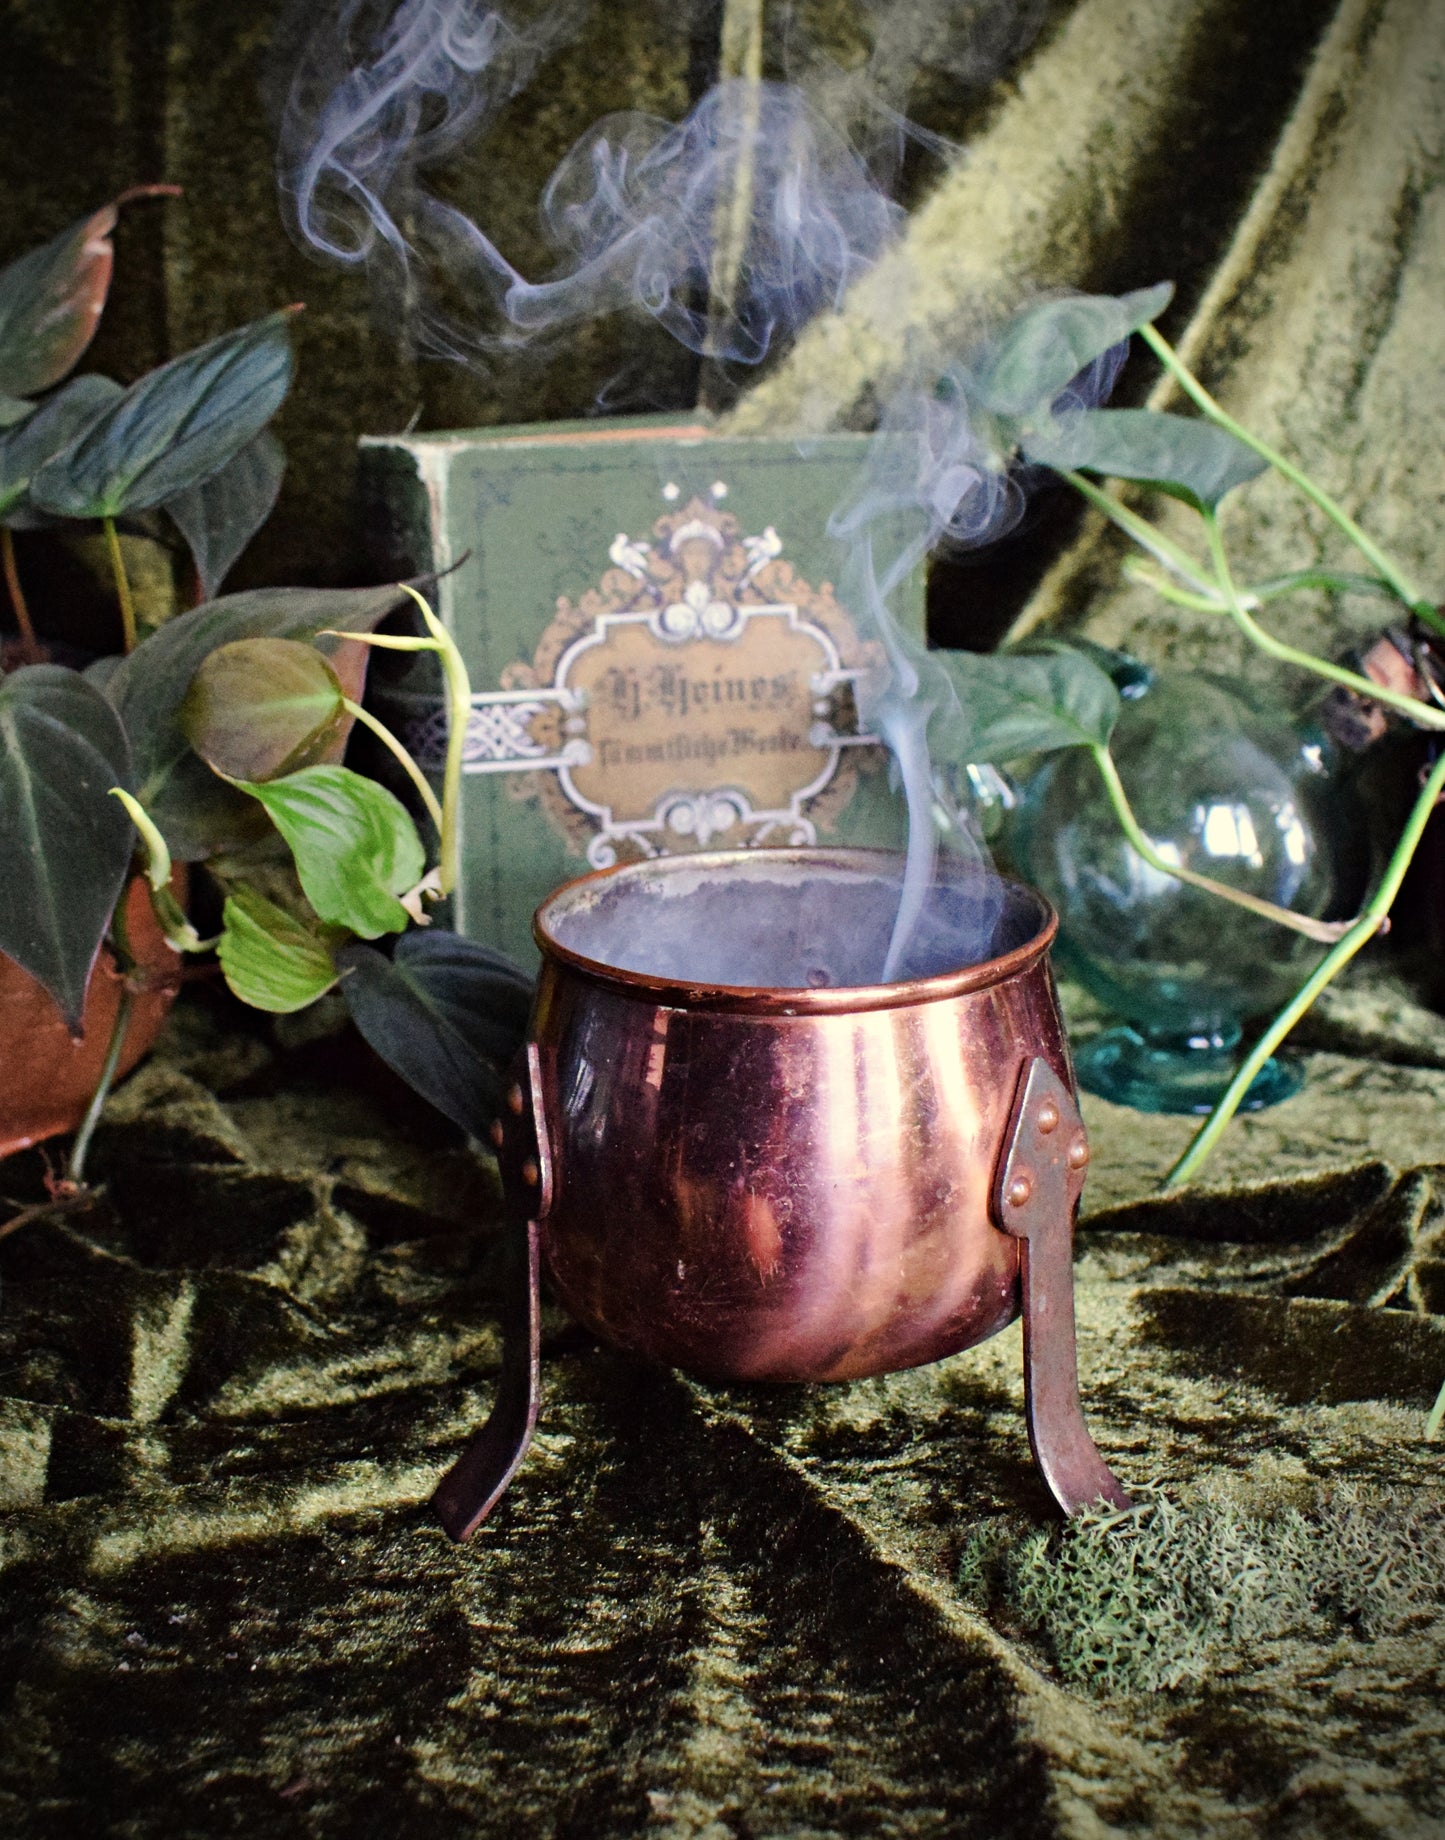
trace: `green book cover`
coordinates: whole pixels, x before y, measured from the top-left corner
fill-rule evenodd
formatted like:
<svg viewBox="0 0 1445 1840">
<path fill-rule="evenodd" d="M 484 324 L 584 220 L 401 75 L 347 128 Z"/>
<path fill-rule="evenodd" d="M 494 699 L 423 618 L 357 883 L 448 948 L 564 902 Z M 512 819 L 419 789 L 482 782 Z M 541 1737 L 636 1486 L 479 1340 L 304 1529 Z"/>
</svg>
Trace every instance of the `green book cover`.
<svg viewBox="0 0 1445 1840">
<path fill-rule="evenodd" d="M 900 820 L 878 741 L 860 732 L 852 685 L 876 653 L 834 588 L 843 550 L 826 532 L 830 513 L 856 479 L 869 438 L 845 433 L 808 442 L 720 436 L 694 420 L 653 417 L 372 439 L 362 443 L 369 530 L 388 571 L 439 576 L 433 600 L 467 662 L 474 690 L 462 804 L 462 877 L 452 917 L 459 930 L 532 964 L 531 914 L 552 888 L 591 869 L 679 850 L 899 841 Z M 446 730 L 436 683 L 424 663 L 389 674 L 374 654 L 375 702 L 431 772 L 439 769 Z M 923 642 L 922 578 L 908 584 L 894 613 Z"/>
</svg>

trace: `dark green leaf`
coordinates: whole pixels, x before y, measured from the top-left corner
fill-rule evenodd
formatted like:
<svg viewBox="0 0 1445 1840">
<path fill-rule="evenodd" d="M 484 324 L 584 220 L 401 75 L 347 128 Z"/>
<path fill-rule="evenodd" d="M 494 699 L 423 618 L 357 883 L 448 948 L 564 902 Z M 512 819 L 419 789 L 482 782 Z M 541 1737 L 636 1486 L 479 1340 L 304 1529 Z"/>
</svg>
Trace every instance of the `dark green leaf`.
<svg viewBox="0 0 1445 1840">
<path fill-rule="evenodd" d="M 398 941 L 391 960 L 373 946 L 351 944 L 337 953 L 344 997 L 360 1032 L 377 1053 L 415 1090 L 462 1129 L 481 1137 L 497 1112 L 507 1068 L 523 1042 L 531 1003 L 532 983 L 516 964 L 493 950 L 447 931 L 411 932 Z"/>
<path fill-rule="evenodd" d="M 113 266 L 113 248 L 109 237 L 118 217 L 115 204 L 109 204 L 75 224 L 44 245 L 25 253 L 0 272 L 0 392 L 23 397 L 48 389 L 72 368 L 89 344 L 103 309 Z"/>
<path fill-rule="evenodd" d="M 121 385 L 96 374 L 74 379 L 40 405 L 26 420 L 0 434 L 0 523 L 25 522 L 25 498 L 33 475 L 40 467 L 67 448 L 122 394 Z"/>
<path fill-rule="evenodd" d="M 211 652 L 197 671 L 180 711 L 180 726 L 197 753 L 216 771 L 236 780 L 259 781 L 277 779 L 318 761 L 346 720 L 342 687 L 330 665 L 316 648 L 295 640 L 262 638 L 234 641 Z"/>
<path fill-rule="evenodd" d="M 1145 482 L 1200 509 L 1213 509 L 1227 492 L 1262 473 L 1266 463 L 1239 439 L 1208 422 L 1165 413 L 1128 409 L 1082 411 L 1025 433 L 1021 448 L 1028 459 L 1060 469 L 1079 470 Z"/>
<path fill-rule="evenodd" d="M 425 852 L 412 820 L 397 798 L 380 785 L 340 765 L 308 767 L 285 778 L 266 783 L 245 782 L 242 788 L 261 803 L 292 851 L 303 890 L 321 920 L 368 938 L 406 929 L 410 918 L 397 897 L 418 885 L 425 868 Z"/>
<path fill-rule="evenodd" d="M 225 597 L 173 618 L 143 641 L 112 675 L 106 689 L 122 716 L 134 750 L 138 796 L 161 829 L 176 860 L 194 861 L 253 839 L 264 828 L 253 802 L 217 777 L 193 751 L 178 722 L 181 705 L 203 660 L 217 647 L 241 639 L 267 636 L 313 641 L 330 657 L 345 641 L 315 637 L 325 629 L 368 632 L 406 598 L 395 586 L 361 590 L 268 589 Z M 360 646 L 346 645 L 347 653 L 363 652 Z"/>
<path fill-rule="evenodd" d="M 981 405 L 997 414 L 1015 418 L 1032 416 L 1044 409 L 1091 363 L 1159 315 L 1172 297 L 1172 282 L 1120 296 L 1076 296 L 1040 302 L 1017 315 L 1006 327 L 975 373 L 975 386 Z"/>
<path fill-rule="evenodd" d="M 128 390 L 79 441 L 36 473 L 30 486 L 36 508 L 70 518 L 99 518 L 158 506 L 185 489 L 207 482 L 267 424 L 285 397 L 293 373 L 288 312 L 280 312 L 225 335 L 147 374 Z"/>
<path fill-rule="evenodd" d="M 936 737 L 939 751 L 960 762 L 981 764 L 1004 762 L 1025 754 L 1108 742 L 1120 710 L 1120 694 L 1106 672 L 1082 654 L 1061 645 L 1044 653 L 969 654 L 939 651 L 929 655 L 945 664 L 958 697 L 960 710 Z"/>
<path fill-rule="evenodd" d="M 284 452 L 274 434 L 263 429 L 209 480 L 166 499 L 164 507 L 177 524 L 193 555 L 205 598 L 213 597 L 222 581 L 275 506 L 285 470 Z"/>
<path fill-rule="evenodd" d="M 303 1008 L 322 996 L 335 982 L 338 974 L 325 938 L 243 883 L 228 895 L 223 908 L 223 929 L 217 951 L 227 984 L 238 998 L 254 1007 L 275 1013 L 290 1013 Z"/>
<path fill-rule="evenodd" d="M 132 824 L 108 788 L 130 783 L 130 761 L 124 730 L 107 700 L 78 674 L 57 666 L 36 666 L 13 672 L 0 685 L 0 949 L 44 985 L 55 999 L 73 1032 L 78 1031 L 90 972 L 113 909 L 123 887 L 133 848 Z"/>
</svg>

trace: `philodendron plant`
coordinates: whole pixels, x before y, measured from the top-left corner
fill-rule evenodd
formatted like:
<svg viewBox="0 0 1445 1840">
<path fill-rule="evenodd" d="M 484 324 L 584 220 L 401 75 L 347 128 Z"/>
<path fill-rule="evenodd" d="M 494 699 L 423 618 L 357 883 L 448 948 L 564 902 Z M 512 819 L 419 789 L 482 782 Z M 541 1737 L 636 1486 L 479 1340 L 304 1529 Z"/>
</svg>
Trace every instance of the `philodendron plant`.
<svg viewBox="0 0 1445 1840">
<path fill-rule="evenodd" d="M 950 387 L 964 389 L 970 418 L 1001 472 L 1022 464 L 1050 468 L 1128 535 L 1141 551 L 1125 572 L 1168 602 L 1230 621 L 1260 653 L 1362 697 L 1426 731 L 1445 731 L 1445 706 L 1389 687 L 1275 638 L 1261 619 L 1271 602 L 1309 589 L 1380 597 L 1405 610 L 1411 622 L 1433 634 L 1445 633 L 1441 611 L 1329 495 L 1293 462 L 1226 414 L 1152 324 L 1172 296 L 1168 284 L 1121 297 L 1078 297 L 1035 304 L 1010 322 Z M 1262 1067 L 1302 1014 L 1385 922 L 1445 782 L 1445 750 L 1430 769 L 1376 888 L 1355 920 L 1332 924 L 1292 913 L 1181 867 L 1159 851 L 1136 820 L 1109 747 L 1122 704 L 1116 684 L 1086 648 L 1055 642 L 993 655 L 938 654 L 957 682 L 959 700 L 933 737 L 942 756 L 978 764 L 999 763 L 1063 748 L 1082 748 L 1092 757 L 1129 843 L 1153 868 L 1309 936 L 1329 949 L 1246 1056 L 1231 1084 L 1165 1181 L 1182 1183 L 1199 1169 Z M 1319 510 L 1366 564 L 1363 573 L 1311 565 L 1265 582 L 1241 583 L 1231 567 L 1218 519 L 1221 501 L 1271 468 Z M 1136 333 L 1156 355 L 1200 414 L 1084 407 L 1072 384 Z M 1131 482 L 1186 504 L 1195 515 L 1199 548 L 1180 543 L 1134 504 L 1097 484 L 1099 478 Z"/>
<path fill-rule="evenodd" d="M 151 535 L 166 523 L 186 541 L 202 596 L 210 597 L 268 514 L 279 491 L 285 459 L 267 426 L 287 394 L 293 370 L 288 323 L 296 308 L 283 309 L 188 352 L 126 386 L 100 374 L 71 375 L 94 336 L 107 299 L 114 261 L 111 237 L 120 207 L 133 199 L 175 193 L 174 187 L 146 187 L 122 196 L 0 270 L 0 564 L 27 661 L 43 655 L 17 567 L 13 531 L 71 524 L 102 531 L 114 577 L 124 650 L 133 650 L 138 638 L 136 611 L 120 542 L 122 528 Z"/>
<path fill-rule="evenodd" d="M 205 653 L 177 710 L 177 728 L 212 781 L 213 811 L 247 808 L 282 851 L 214 851 L 209 868 L 225 894 L 220 935 L 201 940 L 170 893 L 171 857 L 165 826 L 173 795 L 163 780 L 111 790 L 135 825 L 158 922 L 177 953 L 216 952 L 228 986 L 245 1003 L 276 1014 L 300 1010 L 339 986 L 361 1034 L 400 1075 L 453 1121 L 478 1133 L 496 1109 L 501 1073 L 520 1042 L 530 1001 L 531 981 L 503 955 L 430 924 L 429 906 L 451 895 L 457 880 L 462 747 L 470 711 L 471 686 L 457 647 L 417 590 L 377 590 L 387 608 L 409 595 L 427 628 L 424 637 L 321 629 L 310 642 L 283 636 L 237 637 Z M 325 642 L 437 653 L 448 689 L 449 737 L 441 799 L 395 735 L 350 697 L 321 644 Z M 411 778 L 437 840 L 431 868 L 419 830 L 400 800 L 378 783 L 326 757 L 352 720 L 368 726 Z M 370 942 L 403 933 L 389 957 Z"/>
<path fill-rule="evenodd" d="M 424 904 L 455 884 L 460 725 L 440 803 L 399 745 L 359 705 L 365 658 L 358 641 L 439 649 L 460 707 L 468 695 L 460 660 L 432 619 L 429 637 L 375 639 L 372 630 L 414 590 L 264 590 L 205 600 L 140 638 L 121 545 L 122 528 L 166 514 L 189 543 L 202 595 L 211 595 L 274 501 L 282 464 L 267 426 L 291 382 L 290 311 L 273 314 L 154 370 L 127 389 L 102 377 L 67 378 L 91 339 L 110 283 L 112 204 L 0 272 L 0 559 L 27 659 L 45 655 L 19 583 L 11 530 L 68 523 L 103 531 L 115 578 L 123 652 L 81 670 L 29 662 L 0 679 L 0 950 L 43 986 L 78 1036 L 97 956 L 108 950 L 123 976 L 118 1013 L 99 1087 L 73 1146 L 66 1178 L 79 1190 L 92 1131 L 116 1068 L 143 973 L 127 933 L 125 895 L 139 859 L 162 931 L 178 957 L 216 946 L 225 978 L 243 1000 L 277 1012 L 303 1007 L 341 980 L 361 1030 L 416 1087 L 464 1126 L 477 1127 L 525 1014 L 528 982 L 507 963 L 447 933 L 416 933 L 389 958 L 368 943 L 428 919 Z M 355 720 L 372 726 L 410 771 L 440 839 L 440 860 L 429 874 L 417 829 L 393 795 L 337 762 Z M 200 941 L 173 894 L 172 863 L 206 864 L 226 893 L 219 940 Z"/>
</svg>

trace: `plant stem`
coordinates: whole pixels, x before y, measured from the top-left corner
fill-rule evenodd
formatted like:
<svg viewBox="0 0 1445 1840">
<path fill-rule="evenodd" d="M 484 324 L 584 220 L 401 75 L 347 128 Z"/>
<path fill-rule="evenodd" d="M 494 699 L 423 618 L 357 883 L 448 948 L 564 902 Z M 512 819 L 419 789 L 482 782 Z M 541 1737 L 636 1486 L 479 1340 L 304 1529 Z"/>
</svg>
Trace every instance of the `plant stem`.
<svg viewBox="0 0 1445 1840">
<path fill-rule="evenodd" d="M 1316 505 L 1374 567 L 1403 603 L 1438 632 L 1445 632 L 1445 622 L 1432 604 L 1422 599 L 1417 588 L 1334 499 L 1288 459 L 1231 417 L 1198 381 L 1152 324 L 1141 328 L 1142 337 L 1204 415 L 1253 450 Z"/>
<path fill-rule="evenodd" d="M 1211 511 L 1203 514 L 1213 560 L 1230 617 L 1252 643 L 1269 656 L 1347 688 L 1383 706 L 1400 710 L 1419 726 L 1435 730 L 1445 730 L 1445 711 L 1414 697 L 1388 689 L 1359 674 L 1286 644 L 1263 629 L 1244 607 L 1232 580 L 1217 518 Z"/>
<path fill-rule="evenodd" d="M 114 518 L 105 516 L 102 521 L 120 608 L 123 630 L 123 650 L 127 654 L 134 650 L 137 642 L 137 627 L 134 603 Z"/>
<path fill-rule="evenodd" d="M 1373 577 L 1345 574 L 1322 570 L 1305 570 L 1239 590 L 1238 601 L 1249 612 L 1290 594 L 1310 589 L 1322 589 L 1327 591 L 1378 594 L 1396 603 L 1397 598 L 1387 584 Z M 1125 577 L 1148 588 L 1175 604 L 1197 611 L 1214 613 L 1228 610 L 1227 603 L 1216 591 L 1195 595 L 1162 576 L 1138 558 L 1129 558 L 1124 565 Z"/>
<path fill-rule="evenodd" d="M 1321 589 L 1329 592 L 1374 595 L 1395 601 L 1399 598 L 1388 583 L 1379 577 L 1324 569 L 1304 569 L 1255 585 L 1241 594 L 1241 600 L 1247 607 L 1259 605 L 1295 592 L 1311 589 Z"/>
<path fill-rule="evenodd" d="M 39 656 L 39 644 L 19 578 L 12 530 L 7 526 L 0 526 L 0 565 L 15 615 L 25 654 L 31 657 Z"/>
<path fill-rule="evenodd" d="M 1445 784 L 1445 756 L 1444 752 L 1433 767 L 1417 799 L 1377 891 L 1353 926 L 1346 932 L 1259 1039 L 1184 1154 L 1166 1176 L 1164 1186 L 1171 1187 L 1187 1181 L 1204 1162 L 1268 1058 L 1318 996 L 1378 930 L 1380 923 L 1388 914 Z"/>
<path fill-rule="evenodd" d="M 460 876 L 460 795 L 466 736 L 471 717 L 471 688 L 465 664 L 454 640 L 423 597 L 409 586 L 406 590 L 416 602 L 440 656 L 448 688 L 448 736 L 443 792 L 443 815 L 438 878 L 441 895 L 451 894 Z"/>
<path fill-rule="evenodd" d="M 331 636 L 381 648 L 410 652 L 431 651 L 440 656 L 447 687 L 448 734 L 441 813 L 437 890 L 443 897 L 456 889 L 460 868 L 460 796 L 466 737 L 471 715 L 471 686 L 464 661 L 452 637 L 422 596 L 408 584 L 399 584 L 418 606 L 430 634 L 427 638 L 342 632 L 328 629 L 317 636 Z"/>
<path fill-rule="evenodd" d="M 1132 511 L 1118 500 L 1075 471 L 1060 468 L 1060 475 L 1086 499 L 1168 569 L 1198 591 L 1209 595 L 1211 588 L 1194 559 L 1147 520 Z"/>
<path fill-rule="evenodd" d="M 1340 940 L 1357 922 L 1326 922 L 1293 911 L 1169 861 L 1157 849 L 1137 822 L 1111 754 L 1106 744 L 1090 744 L 1090 750 L 1108 792 L 1115 814 L 1131 846 L 1151 867 L 1164 874 L 1223 899 L 1318 942 L 1331 945 Z"/>
<path fill-rule="evenodd" d="M 1438 1436 L 1442 1426 L 1445 1422 L 1445 1385 L 1442 1385 L 1440 1392 L 1426 1422 L 1424 1434 L 1426 1441 L 1432 1441 Z"/>
<path fill-rule="evenodd" d="M 1195 611 L 1218 614 L 1229 612 L 1227 604 L 1216 592 L 1194 593 L 1175 584 L 1138 559 L 1131 557 L 1124 564 L 1123 571 L 1125 578 L 1152 591 L 1171 603 Z"/>
<path fill-rule="evenodd" d="M 409 776 L 424 804 L 430 818 L 440 837 L 443 826 L 443 812 L 428 780 L 402 743 L 385 724 L 362 706 L 347 698 L 343 698 L 343 706 L 350 715 L 369 729 L 392 754 Z"/>
<path fill-rule="evenodd" d="M 66 1171 L 67 1179 L 77 1187 L 83 1186 L 85 1164 L 93 1134 L 111 1090 L 122 1053 L 134 1001 L 134 993 L 127 977 L 122 983 L 116 1017 L 107 1051 L 98 1082 L 72 1147 Z"/>
</svg>

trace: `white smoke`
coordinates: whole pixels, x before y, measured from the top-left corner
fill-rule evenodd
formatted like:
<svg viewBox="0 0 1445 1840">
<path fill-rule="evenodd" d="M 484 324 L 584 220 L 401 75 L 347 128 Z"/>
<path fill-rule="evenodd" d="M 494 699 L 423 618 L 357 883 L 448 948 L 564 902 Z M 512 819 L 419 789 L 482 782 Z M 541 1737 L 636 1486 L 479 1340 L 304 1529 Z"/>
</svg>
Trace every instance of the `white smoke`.
<svg viewBox="0 0 1445 1840">
<path fill-rule="evenodd" d="M 739 79 L 715 85 L 680 123 L 629 112 L 602 118 L 559 163 L 538 201 L 556 264 L 542 277 L 523 276 L 483 228 L 438 195 L 436 172 L 460 153 L 486 158 L 484 135 L 498 109 L 581 24 L 586 0 L 505 17 L 475 0 L 338 0 L 316 23 L 309 7 L 282 104 L 279 162 L 283 204 L 292 234 L 321 258 L 368 269 L 406 288 L 410 339 L 421 352 L 476 361 L 604 314 L 627 311 L 651 316 L 693 353 L 754 366 L 817 314 L 838 308 L 850 286 L 898 239 L 904 217 L 874 169 L 895 168 L 910 127 L 895 105 L 903 69 L 926 55 L 956 77 L 978 82 L 1038 29 L 1042 0 L 956 0 L 951 33 L 941 31 L 939 5 L 876 6 L 878 37 L 864 79 L 839 77 L 831 92 L 845 118 L 871 113 L 870 164 L 796 85 Z M 944 354 L 920 361 L 883 413 L 869 465 L 829 527 L 847 550 L 846 599 L 880 646 L 886 665 L 860 693 L 860 714 L 890 747 L 909 815 L 904 888 L 882 978 L 906 975 L 909 945 L 935 874 L 940 827 L 987 868 L 984 849 L 940 796 L 926 742 L 931 718 L 957 710 L 953 681 L 898 625 L 890 600 L 939 541 L 975 548 L 1005 533 L 1021 517 L 1029 481 L 991 441 L 989 417 L 975 408 L 968 357 Z M 1074 383 L 1059 406 L 1082 407 L 1107 395 L 1122 353 L 1109 353 Z"/>
</svg>

